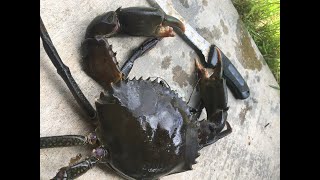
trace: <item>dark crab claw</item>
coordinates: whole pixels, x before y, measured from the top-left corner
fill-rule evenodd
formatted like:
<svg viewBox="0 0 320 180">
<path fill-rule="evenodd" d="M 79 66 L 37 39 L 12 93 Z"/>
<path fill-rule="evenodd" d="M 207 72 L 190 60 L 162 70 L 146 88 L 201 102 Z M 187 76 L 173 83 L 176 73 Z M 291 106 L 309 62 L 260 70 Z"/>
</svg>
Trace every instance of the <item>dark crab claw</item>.
<svg viewBox="0 0 320 180">
<path fill-rule="evenodd" d="M 85 38 L 92 38 L 97 35 L 103 35 L 107 37 L 113 36 L 118 33 L 124 33 L 133 36 L 166 37 L 170 37 L 174 36 L 173 27 L 178 29 L 184 32 L 185 28 L 184 24 L 176 18 L 168 15 L 158 9 L 150 7 L 135 7 L 123 8 L 119 7 L 116 11 L 112 11 L 108 12 L 96 17 L 90 24 L 87 29 Z"/>
<path fill-rule="evenodd" d="M 196 68 L 199 76 L 201 77 L 201 76 L 208 79 L 208 78 L 218 79 L 222 79 L 223 73 L 223 65 L 221 51 L 217 48 L 215 46 L 214 52 L 215 55 L 211 58 L 210 62 L 208 62 L 213 68 L 214 69 L 213 74 L 209 77 L 208 70 L 201 65 L 202 64 L 197 61 L 199 60 L 196 60 Z"/>
<path fill-rule="evenodd" d="M 198 77 L 200 78 L 199 83 L 200 93 L 202 101 L 203 101 L 209 118 L 218 112 L 222 110 L 225 111 L 228 109 L 227 104 L 228 101 L 227 92 L 226 80 L 222 77 L 223 68 L 221 56 L 216 56 L 218 57 L 216 66 L 214 67 L 212 75 L 209 75 L 209 73 L 208 69 L 204 67 L 196 60 L 196 69 L 198 73 Z"/>
<path fill-rule="evenodd" d="M 89 38 L 93 38 L 98 35 L 102 35 L 108 37 L 109 37 L 115 34 L 120 31 L 120 26 L 116 11 L 111 11 L 106 13 L 105 13 L 96 17 L 92 20 L 87 28 L 85 36 L 85 39 Z"/>
<path fill-rule="evenodd" d="M 224 127 L 226 123 L 228 106 L 227 105 L 228 99 L 227 95 L 227 91 L 226 80 L 222 77 L 223 67 L 222 61 L 221 54 L 220 50 L 217 50 L 216 62 L 217 62 L 213 70 L 212 75 L 209 75 L 208 69 L 204 67 L 196 60 L 195 64 L 198 75 L 200 79 L 199 82 L 200 96 L 205 108 L 207 112 L 207 119 L 212 125 L 211 129 L 215 134 L 221 131 Z"/>
<path fill-rule="evenodd" d="M 174 36 L 173 27 L 179 28 L 180 30 L 184 32 L 185 28 L 183 23 L 178 19 L 168 15 L 158 9 L 150 7 L 130 7 L 128 8 L 120 8 L 116 11 L 119 19 L 121 31 L 124 33 L 134 36 L 149 36 L 166 37 L 170 37 Z"/>
<path fill-rule="evenodd" d="M 164 28 L 169 27 L 170 29 L 174 29 L 172 27 L 178 28 L 180 31 L 184 33 L 185 31 L 185 27 L 183 23 L 178 19 L 174 17 L 169 15 L 165 15 L 164 18 L 164 19 L 161 26 L 160 27 L 160 28 Z"/>
</svg>

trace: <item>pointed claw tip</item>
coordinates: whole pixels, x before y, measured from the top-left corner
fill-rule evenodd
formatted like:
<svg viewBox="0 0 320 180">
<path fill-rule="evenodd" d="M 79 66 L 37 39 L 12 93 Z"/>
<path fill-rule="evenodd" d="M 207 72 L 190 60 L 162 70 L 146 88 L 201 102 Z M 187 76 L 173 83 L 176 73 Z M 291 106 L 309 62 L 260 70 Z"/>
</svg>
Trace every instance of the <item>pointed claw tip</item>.
<svg viewBox="0 0 320 180">
<path fill-rule="evenodd" d="M 221 50 L 220 49 L 216 47 L 216 48 L 218 55 L 218 59 L 219 63 L 223 64 L 222 63 L 222 59 Z"/>
<path fill-rule="evenodd" d="M 204 68 L 197 58 L 193 59 L 195 60 L 195 64 L 196 68 L 198 71 L 202 71 Z"/>
<path fill-rule="evenodd" d="M 185 26 L 183 22 L 176 18 L 172 16 L 168 15 L 167 15 L 164 20 L 163 23 L 166 25 L 179 28 L 184 34 L 185 31 Z"/>
<path fill-rule="evenodd" d="M 205 67 L 201 64 L 197 58 L 196 57 L 195 62 L 196 70 L 199 75 L 200 79 L 201 77 L 205 78 L 209 78 L 209 74 Z"/>
<path fill-rule="evenodd" d="M 185 27 L 183 23 L 181 23 L 180 28 L 183 33 L 185 32 Z"/>
<path fill-rule="evenodd" d="M 182 33 L 185 33 L 185 26 L 182 22 L 178 22 L 176 25 L 177 29 L 178 27 Z"/>
<path fill-rule="evenodd" d="M 193 59 L 195 60 L 195 65 L 197 69 L 201 69 L 201 65 L 198 60 L 197 58 Z"/>
</svg>

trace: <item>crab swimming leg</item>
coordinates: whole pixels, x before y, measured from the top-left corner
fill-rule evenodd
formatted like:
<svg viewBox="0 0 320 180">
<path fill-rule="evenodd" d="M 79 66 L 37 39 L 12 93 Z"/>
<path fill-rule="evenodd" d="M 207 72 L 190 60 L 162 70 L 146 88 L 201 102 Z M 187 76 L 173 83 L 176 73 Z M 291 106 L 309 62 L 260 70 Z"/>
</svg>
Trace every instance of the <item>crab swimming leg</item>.
<svg viewBox="0 0 320 180">
<path fill-rule="evenodd" d="M 76 135 L 70 135 L 56 136 L 40 137 L 40 149 L 48 148 L 61 147 L 77 146 L 81 146 L 89 144 L 93 145 L 96 144 L 97 140 L 97 137 L 95 133 L 90 133 L 90 134 L 86 136 Z"/>
<path fill-rule="evenodd" d="M 40 36 L 42 40 L 44 49 L 55 67 L 56 67 L 58 73 L 62 78 L 66 84 L 73 95 L 77 102 L 80 106 L 87 114 L 91 119 L 95 119 L 96 117 L 96 112 L 92 105 L 89 102 L 82 92 L 72 76 L 70 71 L 68 67 L 64 64 L 54 46 L 46 29 L 44 24 L 43 23 L 41 16 L 40 17 Z"/>
<path fill-rule="evenodd" d="M 54 178 L 51 179 L 54 180 L 71 180 L 77 178 L 85 173 L 89 170 L 93 168 L 95 165 L 100 163 L 102 159 L 107 157 L 108 154 L 106 150 L 102 147 L 97 147 L 99 148 L 94 149 L 91 156 L 77 163 L 61 168 L 60 169 Z"/>
</svg>

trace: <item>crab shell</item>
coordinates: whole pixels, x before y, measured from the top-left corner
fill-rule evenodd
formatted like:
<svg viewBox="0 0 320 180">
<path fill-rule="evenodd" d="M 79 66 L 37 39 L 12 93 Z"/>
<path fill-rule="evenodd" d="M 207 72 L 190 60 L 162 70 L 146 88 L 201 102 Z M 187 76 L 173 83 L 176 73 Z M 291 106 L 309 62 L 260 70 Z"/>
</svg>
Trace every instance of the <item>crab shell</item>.
<svg viewBox="0 0 320 180">
<path fill-rule="evenodd" d="M 129 80 L 124 80 L 112 85 L 111 90 L 101 94 L 96 104 L 99 120 L 99 124 L 96 131 L 101 144 L 108 152 L 107 162 L 113 169 L 126 178 L 143 179 L 156 179 L 166 175 L 186 171 L 191 169 L 192 164 L 195 164 L 195 159 L 199 156 L 198 131 L 197 123 L 193 120 L 187 104 L 173 91 L 169 88 L 155 81 L 136 79 Z"/>
</svg>

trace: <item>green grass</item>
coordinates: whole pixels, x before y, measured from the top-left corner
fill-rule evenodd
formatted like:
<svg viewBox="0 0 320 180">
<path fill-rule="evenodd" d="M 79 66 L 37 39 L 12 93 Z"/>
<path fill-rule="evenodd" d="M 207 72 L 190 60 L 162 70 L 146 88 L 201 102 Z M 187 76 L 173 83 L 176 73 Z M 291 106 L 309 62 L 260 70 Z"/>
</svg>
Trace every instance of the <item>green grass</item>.
<svg viewBox="0 0 320 180">
<path fill-rule="evenodd" d="M 257 45 L 264 58 L 269 66 L 277 81 L 280 86 L 280 0 L 232 0 L 232 1 L 247 29 Z"/>
</svg>

